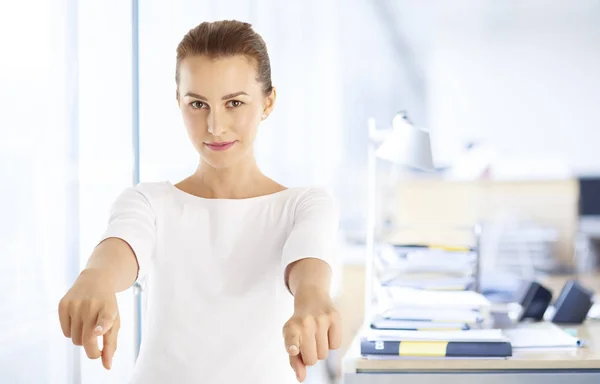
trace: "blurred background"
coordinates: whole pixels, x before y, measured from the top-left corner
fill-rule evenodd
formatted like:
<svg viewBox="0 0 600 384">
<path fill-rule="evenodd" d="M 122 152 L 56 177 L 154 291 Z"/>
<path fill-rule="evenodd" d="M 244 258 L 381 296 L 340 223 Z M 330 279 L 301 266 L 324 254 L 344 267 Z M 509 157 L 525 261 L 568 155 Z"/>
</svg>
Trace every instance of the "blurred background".
<svg viewBox="0 0 600 384">
<path fill-rule="evenodd" d="M 340 260 L 336 299 L 344 317 L 346 343 L 362 321 L 364 238 L 367 213 L 367 119 L 374 118 L 379 128 L 387 128 L 398 111 L 406 111 L 414 125 L 430 133 L 436 171 L 429 174 L 377 163 L 377 220 L 381 235 L 401 238 L 398 229 L 432 225 L 449 227 L 482 224 L 483 285 L 486 271 L 503 272 L 508 279 L 551 274 L 592 274 L 600 262 L 597 245 L 600 234 L 600 0 L 553 1 L 531 0 L 418 1 L 414 0 L 306 0 L 298 3 L 273 0 L 104 0 L 3 0 L 0 5 L 0 383 L 126 383 L 132 372 L 139 341 L 139 296 L 131 290 L 118 294 L 123 326 L 112 372 L 107 372 L 62 336 L 57 315 L 57 303 L 76 278 L 107 223 L 109 207 L 121 190 L 140 181 L 181 180 L 195 170 L 198 157 L 187 139 L 174 96 L 175 47 L 186 32 L 204 20 L 235 19 L 250 22 L 268 44 L 278 105 L 259 133 L 256 155 L 265 173 L 286 185 L 321 185 L 331 190 L 341 203 Z M 309 372 L 311 383 L 336 382 L 344 347 Z"/>
</svg>

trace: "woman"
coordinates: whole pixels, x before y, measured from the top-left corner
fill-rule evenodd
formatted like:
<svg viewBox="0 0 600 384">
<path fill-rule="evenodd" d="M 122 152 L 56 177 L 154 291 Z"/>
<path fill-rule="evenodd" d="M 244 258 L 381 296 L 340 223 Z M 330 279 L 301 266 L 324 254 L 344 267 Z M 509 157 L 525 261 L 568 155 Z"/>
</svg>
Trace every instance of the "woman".
<svg viewBox="0 0 600 384">
<path fill-rule="evenodd" d="M 188 32 L 177 48 L 176 95 L 186 129 L 200 159 L 196 172 L 179 183 L 142 183 L 123 192 L 114 203 L 107 229 L 81 274 L 59 304 L 59 316 L 63 332 L 76 345 L 83 345 L 89 359 L 102 358 L 104 368 L 110 369 L 119 331 L 119 317 L 115 294 L 139 281 L 145 291 L 143 340 L 132 383 L 241 383 L 280 384 L 305 379 L 306 368 L 327 356 L 329 350 L 339 348 L 341 341 L 340 319 L 329 295 L 337 213 L 333 200 L 324 190 L 313 188 L 287 188 L 265 176 L 257 166 L 253 152 L 253 144 L 260 122 L 268 118 L 275 105 L 276 92 L 271 83 L 269 57 L 263 40 L 248 24 L 236 21 L 203 23 Z M 103 335 L 103 349 L 99 351 L 96 340 Z"/>
</svg>

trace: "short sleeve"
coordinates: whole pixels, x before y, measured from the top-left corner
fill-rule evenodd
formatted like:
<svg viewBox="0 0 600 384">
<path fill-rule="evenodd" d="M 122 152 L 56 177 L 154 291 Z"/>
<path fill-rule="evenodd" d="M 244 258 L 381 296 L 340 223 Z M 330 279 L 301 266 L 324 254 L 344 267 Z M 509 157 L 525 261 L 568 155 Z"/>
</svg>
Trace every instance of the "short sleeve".
<svg viewBox="0 0 600 384">
<path fill-rule="evenodd" d="M 299 197 L 296 207 L 292 228 L 284 244 L 282 259 L 282 266 L 284 271 L 293 262 L 306 258 L 315 258 L 320 259 L 328 263 L 333 270 L 336 256 L 337 233 L 339 218 L 339 210 L 334 198 L 326 190 L 314 188 L 306 191 Z"/>
<path fill-rule="evenodd" d="M 111 208 L 107 229 L 101 237 L 101 241 L 112 237 L 119 238 L 128 243 L 135 255 L 139 267 L 136 282 L 144 279 L 147 273 L 152 255 L 154 251 L 156 228 L 155 214 L 146 196 L 137 188 L 132 187 L 123 191 L 116 199 Z"/>
</svg>

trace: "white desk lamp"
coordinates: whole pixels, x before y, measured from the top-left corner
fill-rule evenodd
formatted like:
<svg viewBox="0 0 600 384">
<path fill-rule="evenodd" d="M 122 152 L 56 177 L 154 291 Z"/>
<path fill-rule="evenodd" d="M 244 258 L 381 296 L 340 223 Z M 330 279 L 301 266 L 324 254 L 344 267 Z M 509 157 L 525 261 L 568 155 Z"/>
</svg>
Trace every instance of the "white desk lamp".
<svg viewBox="0 0 600 384">
<path fill-rule="evenodd" d="M 416 168 L 430 172 L 434 169 L 432 157 L 429 133 L 415 127 L 408 119 L 405 112 L 400 112 L 392 119 L 392 129 L 377 130 L 374 118 L 368 119 L 369 139 L 368 162 L 368 196 L 367 221 L 365 283 L 365 325 L 371 320 L 371 313 L 373 302 L 373 269 L 376 221 L 376 163 L 378 158 L 389 161 L 394 164 Z"/>
</svg>

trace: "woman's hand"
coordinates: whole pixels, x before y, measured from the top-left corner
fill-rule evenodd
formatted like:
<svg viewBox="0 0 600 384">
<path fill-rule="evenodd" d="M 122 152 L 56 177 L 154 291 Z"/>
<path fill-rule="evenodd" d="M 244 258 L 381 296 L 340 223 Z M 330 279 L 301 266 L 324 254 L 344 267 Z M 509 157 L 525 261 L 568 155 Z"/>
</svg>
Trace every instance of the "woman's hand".
<svg viewBox="0 0 600 384">
<path fill-rule="evenodd" d="M 323 360 L 327 358 L 329 350 L 339 349 L 341 342 L 341 319 L 328 293 L 317 287 L 309 287 L 307 288 L 298 288 L 295 295 L 294 314 L 286 323 L 283 328 L 283 333 L 286 349 L 290 356 L 290 364 L 296 374 L 297 379 L 301 382 L 306 378 L 306 366 L 312 366 L 319 360 Z"/>
<path fill-rule="evenodd" d="M 103 366 L 107 369 L 111 368 L 113 356 L 117 346 L 117 336 L 120 326 L 120 321 L 115 291 L 110 280 L 97 270 L 85 269 L 80 275 L 72 287 L 61 300 L 59 304 L 59 317 L 63 334 L 67 337 L 72 339 L 73 344 L 84 347 L 87 355 L 90 359 L 96 359 L 102 356 Z M 97 337 L 103 336 L 103 350 L 99 351 Z"/>
</svg>

